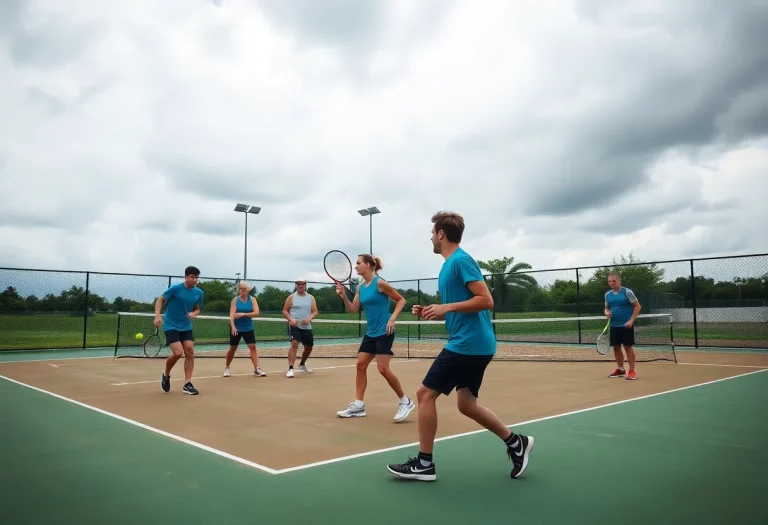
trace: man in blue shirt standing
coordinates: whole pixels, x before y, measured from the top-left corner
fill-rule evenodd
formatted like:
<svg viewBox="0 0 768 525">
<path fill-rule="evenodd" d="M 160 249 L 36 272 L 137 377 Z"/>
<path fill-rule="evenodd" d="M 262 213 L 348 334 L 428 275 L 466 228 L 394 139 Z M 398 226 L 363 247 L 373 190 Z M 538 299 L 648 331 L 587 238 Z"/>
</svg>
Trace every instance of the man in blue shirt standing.
<svg viewBox="0 0 768 525">
<path fill-rule="evenodd" d="M 634 342 L 634 323 L 641 310 L 641 306 L 636 296 L 631 289 L 622 287 L 621 278 L 617 273 L 611 272 L 608 276 L 608 284 L 610 289 L 605 295 L 605 314 L 610 320 L 610 344 L 614 349 L 614 354 L 617 365 L 616 370 L 609 375 L 610 379 L 624 377 L 629 380 L 636 380 L 635 363 L 635 354 L 633 348 Z M 624 369 L 624 357 L 622 353 L 622 344 L 626 352 L 630 370 L 627 374 Z"/>
<path fill-rule="evenodd" d="M 195 266 L 190 266 L 185 269 L 185 282 L 171 286 L 156 300 L 154 325 L 158 328 L 163 327 L 166 341 L 172 351 L 166 361 L 165 370 L 161 377 L 161 388 L 166 393 L 170 391 L 170 375 L 172 369 L 183 353 L 185 358 L 184 366 L 185 378 L 185 383 L 182 390 L 185 394 L 195 395 L 199 393 L 191 382 L 194 366 L 194 338 L 192 330 L 192 320 L 199 315 L 203 302 L 204 292 L 197 287 L 200 271 Z M 167 305 L 165 316 L 160 315 L 164 301 Z"/>
<path fill-rule="evenodd" d="M 439 212 L 433 216 L 432 241 L 434 253 L 442 255 L 445 260 L 439 275 L 438 288 L 442 303 L 426 306 L 417 305 L 412 308 L 413 314 L 429 320 L 444 320 L 448 335 L 448 342 L 433 363 L 417 392 L 418 408 L 418 423 L 420 443 L 418 456 L 402 464 L 389 464 L 387 470 L 399 477 L 424 481 L 435 481 L 436 472 L 432 454 L 437 427 L 436 399 L 442 394 L 449 395 L 455 387 L 457 395 L 457 406 L 460 412 L 495 434 L 505 442 L 507 454 L 513 463 L 511 478 L 518 478 L 527 466 L 529 456 L 534 444 L 533 437 L 512 433 L 493 411 L 478 404 L 478 397 L 485 370 L 496 352 L 496 342 L 491 322 L 490 311 L 493 306 L 493 300 L 476 261 L 459 246 L 464 230 L 464 220 L 460 215 L 450 212 Z"/>
</svg>

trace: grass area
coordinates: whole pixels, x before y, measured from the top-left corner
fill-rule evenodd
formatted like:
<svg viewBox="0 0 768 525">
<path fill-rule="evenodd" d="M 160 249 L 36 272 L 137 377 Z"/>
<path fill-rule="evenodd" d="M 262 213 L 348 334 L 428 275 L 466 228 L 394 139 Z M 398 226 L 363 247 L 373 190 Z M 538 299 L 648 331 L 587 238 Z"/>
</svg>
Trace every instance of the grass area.
<svg viewBox="0 0 768 525">
<path fill-rule="evenodd" d="M 42 313 L 22 315 L 0 315 L 0 350 L 61 348 L 82 348 L 85 330 L 87 348 L 114 346 L 117 332 L 117 314 L 103 313 L 88 317 L 86 327 L 83 315 Z M 581 340 L 579 336 L 579 325 L 575 322 L 551 323 L 495 323 L 497 337 L 511 339 L 547 342 L 587 342 L 592 340 L 603 330 L 604 322 L 600 321 L 581 321 Z M 726 346 L 741 342 L 746 346 L 763 347 L 768 339 L 768 323 L 698 323 L 699 344 L 715 346 L 719 343 Z M 202 342 L 217 343 L 228 339 L 228 323 L 224 320 L 198 320 L 195 335 Z M 315 337 L 361 337 L 365 328 L 347 324 L 325 324 L 317 321 L 314 325 Z M 140 344 L 133 339 L 137 331 L 147 335 L 154 333 L 151 316 L 133 317 L 123 328 L 121 340 L 128 344 Z M 287 339 L 287 331 L 283 323 L 258 323 L 257 337 L 262 341 Z M 398 333 L 405 337 L 440 337 L 444 335 L 443 326 L 402 327 Z M 497 320 L 563 317 L 576 317 L 566 312 L 529 312 L 525 313 L 496 313 Z M 675 341 L 693 340 L 695 335 L 692 324 L 674 325 Z M 322 313 L 317 320 L 359 320 L 358 314 Z M 398 317 L 403 321 L 418 320 L 407 310 Z M 264 312 L 261 317 L 282 318 L 281 312 Z M 658 327 L 660 338 L 667 337 L 668 325 Z"/>
</svg>

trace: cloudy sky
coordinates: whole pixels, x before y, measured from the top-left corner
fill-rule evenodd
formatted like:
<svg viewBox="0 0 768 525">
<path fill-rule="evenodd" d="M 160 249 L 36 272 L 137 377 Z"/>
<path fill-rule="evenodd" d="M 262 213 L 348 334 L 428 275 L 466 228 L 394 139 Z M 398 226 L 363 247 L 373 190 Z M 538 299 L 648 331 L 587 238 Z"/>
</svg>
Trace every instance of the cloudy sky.
<svg viewBox="0 0 768 525">
<path fill-rule="evenodd" d="M 430 252 L 430 216 L 439 209 L 455 210 L 466 217 L 465 248 L 480 260 L 512 256 L 538 269 L 602 264 L 630 251 L 644 260 L 768 252 L 768 212 L 762 206 L 768 191 L 768 1 L 454 0 L 29 0 L 2 0 L 0 14 L 0 266 L 142 273 L 179 274 L 187 264 L 197 265 L 206 276 L 232 277 L 243 270 L 244 216 L 233 211 L 238 201 L 262 207 L 261 214 L 249 217 L 248 278 L 324 280 L 322 257 L 331 248 L 354 254 L 368 251 L 369 223 L 356 210 L 377 205 L 383 212 L 373 218 L 373 251 L 383 259 L 388 280 L 436 276 L 443 260 Z"/>
</svg>

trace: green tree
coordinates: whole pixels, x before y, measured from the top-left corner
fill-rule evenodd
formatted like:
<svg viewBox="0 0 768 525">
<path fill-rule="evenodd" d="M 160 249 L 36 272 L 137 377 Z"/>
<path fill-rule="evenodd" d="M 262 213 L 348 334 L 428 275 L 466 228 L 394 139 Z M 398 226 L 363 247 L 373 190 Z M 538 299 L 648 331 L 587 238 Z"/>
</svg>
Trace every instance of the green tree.
<svg viewBox="0 0 768 525">
<path fill-rule="evenodd" d="M 643 302 L 640 295 L 649 292 L 655 292 L 666 291 L 667 286 L 663 283 L 664 269 L 658 267 L 656 263 L 646 263 L 637 258 L 631 253 L 627 256 L 620 256 L 619 260 L 613 259 L 612 265 L 598 269 L 588 281 L 582 285 L 581 290 L 582 303 L 591 304 L 593 309 L 601 308 L 604 303 L 604 295 L 608 288 L 607 283 L 608 275 L 612 272 L 618 273 L 621 277 L 622 285 L 633 290 Z"/>
<path fill-rule="evenodd" d="M 532 269 L 530 264 L 523 262 L 514 263 L 514 257 L 505 257 L 486 261 L 477 261 L 479 267 L 492 275 L 486 277 L 486 282 L 494 299 L 495 309 L 508 309 L 513 304 L 522 304 L 538 289 L 538 283 L 533 276 L 519 272 Z"/>
</svg>

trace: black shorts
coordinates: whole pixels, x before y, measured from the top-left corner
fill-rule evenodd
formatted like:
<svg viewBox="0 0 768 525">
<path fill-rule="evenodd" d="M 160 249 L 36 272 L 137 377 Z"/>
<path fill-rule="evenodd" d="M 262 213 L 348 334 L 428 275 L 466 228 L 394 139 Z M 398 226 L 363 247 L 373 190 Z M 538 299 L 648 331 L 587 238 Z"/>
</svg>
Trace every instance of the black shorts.
<svg viewBox="0 0 768 525">
<path fill-rule="evenodd" d="M 448 396 L 453 389 L 468 388 L 473 395 L 477 398 L 483 379 L 485 370 L 493 358 L 493 355 L 472 355 L 462 354 L 443 349 L 435 359 L 422 382 L 424 386 Z"/>
<path fill-rule="evenodd" d="M 237 346 L 241 338 L 247 344 L 254 344 L 256 343 L 254 330 L 253 329 L 249 331 L 238 331 L 238 335 L 233 335 L 230 330 L 230 346 Z"/>
<path fill-rule="evenodd" d="M 367 335 L 364 335 L 363 339 L 359 348 L 359 353 L 368 353 L 376 355 L 395 355 L 392 349 L 395 336 L 394 332 L 391 334 L 385 334 L 374 338 Z"/>
<path fill-rule="evenodd" d="M 634 346 L 635 342 L 634 337 L 634 327 L 612 327 L 610 329 L 610 345 L 615 347 L 620 345 L 629 346 Z"/>
<path fill-rule="evenodd" d="M 301 343 L 305 347 L 312 347 L 314 339 L 313 337 L 313 333 L 311 329 L 302 329 L 297 326 L 288 325 L 289 336 L 289 340 L 291 341 L 295 340 Z"/>
<path fill-rule="evenodd" d="M 192 330 L 183 331 L 175 330 L 166 330 L 164 332 L 166 340 L 166 344 L 170 345 L 170 344 L 178 342 L 190 341 L 194 341 L 194 338 Z"/>
</svg>

